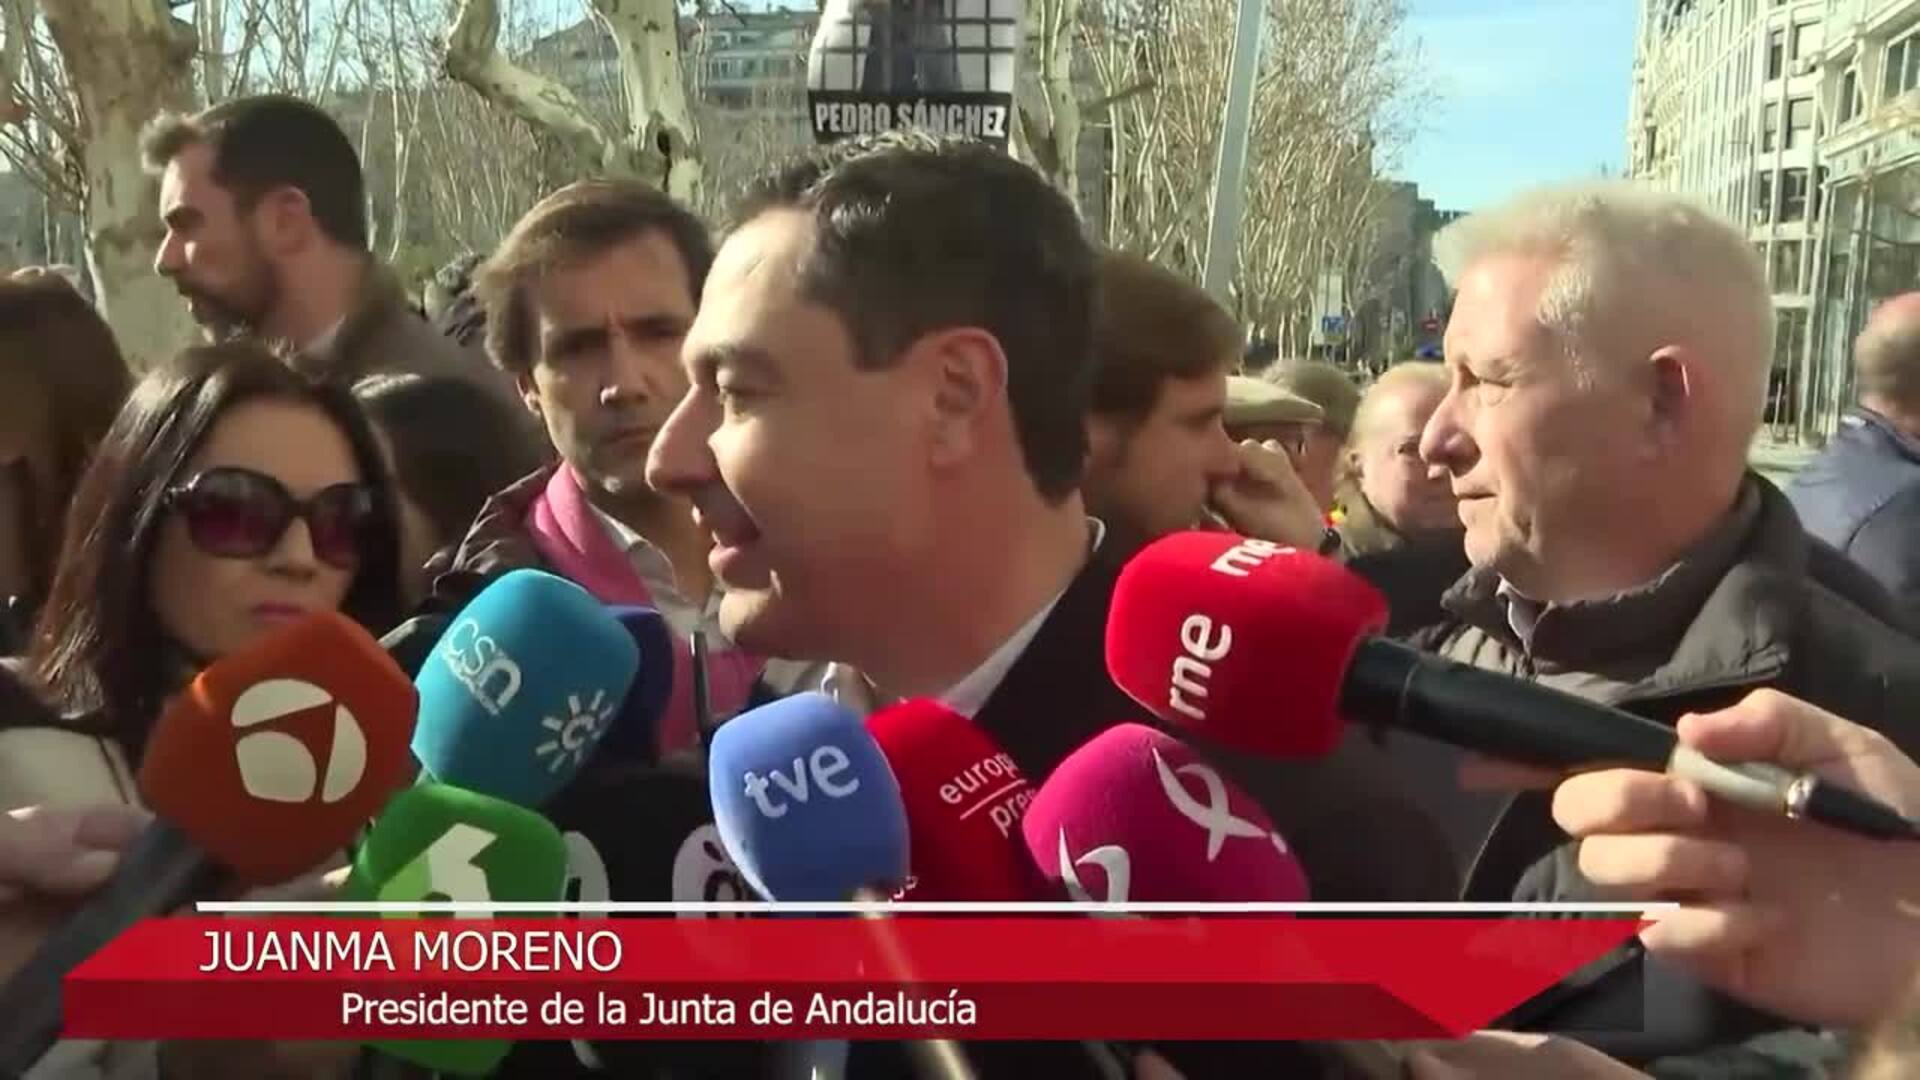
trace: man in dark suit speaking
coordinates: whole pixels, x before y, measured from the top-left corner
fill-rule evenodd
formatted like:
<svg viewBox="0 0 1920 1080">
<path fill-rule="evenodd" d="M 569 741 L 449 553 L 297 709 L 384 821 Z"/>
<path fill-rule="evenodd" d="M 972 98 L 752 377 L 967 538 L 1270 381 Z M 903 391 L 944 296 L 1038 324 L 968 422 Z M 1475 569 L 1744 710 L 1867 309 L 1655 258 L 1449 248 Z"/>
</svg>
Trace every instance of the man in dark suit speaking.
<svg viewBox="0 0 1920 1080">
<path fill-rule="evenodd" d="M 1077 746 L 1112 724 L 1147 718 L 1107 677 L 1102 633 L 1119 557 L 1078 492 L 1086 455 L 1095 256 L 1068 201 L 1029 168 L 980 143 L 891 133 L 835 144 L 765 179 L 752 190 L 715 262 L 683 352 L 691 386 L 653 443 L 648 482 L 691 499 L 714 540 L 712 567 L 726 588 L 718 618 L 742 649 L 839 663 L 841 698 L 936 697 L 981 725 L 1038 784 Z M 1404 850 L 1437 843 L 1432 822 L 1393 792 L 1385 774 L 1302 762 L 1279 777 L 1247 782 L 1306 867 L 1319 899 L 1443 899 L 1451 882 L 1408 883 Z M 1232 755 L 1213 755 L 1233 775 L 1247 775 Z"/>
<path fill-rule="evenodd" d="M 714 540 L 712 568 L 727 587 L 718 618 L 741 648 L 839 664 L 832 683 L 853 704 L 930 695 L 976 720 L 1039 782 L 1072 750 L 1109 725 L 1147 718 L 1107 677 L 1102 632 L 1120 552 L 1086 511 L 1079 488 L 1086 454 L 1095 257 L 1068 202 L 1029 167 L 978 143 L 891 132 L 824 148 L 767 178 L 751 192 L 717 258 L 683 351 L 691 386 L 653 443 L 648 482 L 691 499 Z M 1443 899 L 1450 882 L 1408 880 L 1405 849 L 1428 841 L 1430 823 L 1371 774 L 1328 776 L 1323 763 L 1301 763 L 1280 782 L 1249 784 L 1306 865 L 1317 899 Z M 1384 820 L 1412 831 L 1374 837 L 1396 853 L 1367 845 L 1367 822 Z M 1238 776 L 1233 755 L 1213 755 Z"/>
</svg>

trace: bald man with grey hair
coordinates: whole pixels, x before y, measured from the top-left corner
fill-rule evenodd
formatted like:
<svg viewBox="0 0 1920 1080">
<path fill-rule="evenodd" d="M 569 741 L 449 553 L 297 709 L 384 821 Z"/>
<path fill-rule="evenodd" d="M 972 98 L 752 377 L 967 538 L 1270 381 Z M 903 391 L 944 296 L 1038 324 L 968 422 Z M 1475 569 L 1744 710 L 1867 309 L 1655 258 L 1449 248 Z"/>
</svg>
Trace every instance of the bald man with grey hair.
<svg viewBox="0 0 1920 1080">
<path fill-rule="evenodd" d="M 1623 180 L 1541 188 L 1455 223 L 1435 238 L 1435 256 L 1458 295 L 1444 340 L 1448 387 L 1421 435 L 1421 456 L 1448 472 L 1472 568 L 1442 598 L 1447 620 L 1413 639 L 1449 658 L 1536 682 L 1671 725 L 1684 713 L 1729 706 L 1754 689 L 1773 687 L 1882 731 L 1911 756 L 1920 749 L 1920 645 L 1862 606 L 1887 599 L 1829 548 L 1808 536 L 1785 497 L 1746 465 L 1759 423 L 1772 355 L 1773 319 L 1763 270 L 1743 231 L 1683 197 Z M 1548 996 L 1511 1022 L 1567 1031 L 1634 1065 L 1710 1053 L 1793 1025 L 1734 1004 L 1678 969 L 1623 953 L 1581 990 Z M 1466 897 L 1476 901 L 1589 901 L 1601 898 L 1539 791 L 1517 795 L 1493 826 L 1469 876 Z"/>
<path fill-rule="evenodd" d="M 1839 549 L 1889 590 L 1908 629 L 1920 628 L 1920 293 L 1907 293 L 1887 300 L 1874 311 L 1856 342 L 1854 367 L 1859 406 L 1842 418 L 1840 429 L 1827 448 L 1795 477 L 1787 492 L 1808 531 Z"/>
</svg>

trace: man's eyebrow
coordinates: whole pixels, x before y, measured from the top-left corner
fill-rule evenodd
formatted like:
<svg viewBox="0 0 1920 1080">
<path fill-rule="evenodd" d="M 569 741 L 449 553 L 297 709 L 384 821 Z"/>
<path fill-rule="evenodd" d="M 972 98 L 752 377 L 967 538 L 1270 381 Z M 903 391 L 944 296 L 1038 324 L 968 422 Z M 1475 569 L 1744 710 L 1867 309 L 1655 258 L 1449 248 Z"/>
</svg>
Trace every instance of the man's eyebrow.
<svg viewBox="0 0 1920 1080">
<path fill-rule="evenodd" d="M 749 376 L 769 380 L 779 380 L 780 372 L 768 351 L 757 346 L 739 342 L 725 342 L 702 347 L 693 355 L 691 367 L 696 374 L 712 374 L 722 367 L 736 369 Z"/>
<path fill-rule="evenodd" d="M 603 324 L 587 323 L 578 325 L 548 328 L 542 336 L 543 344 L 550 348 L 567 350 L 597 346 L 605 342 L 607 335 L 607 328 Z"/>
</svg>

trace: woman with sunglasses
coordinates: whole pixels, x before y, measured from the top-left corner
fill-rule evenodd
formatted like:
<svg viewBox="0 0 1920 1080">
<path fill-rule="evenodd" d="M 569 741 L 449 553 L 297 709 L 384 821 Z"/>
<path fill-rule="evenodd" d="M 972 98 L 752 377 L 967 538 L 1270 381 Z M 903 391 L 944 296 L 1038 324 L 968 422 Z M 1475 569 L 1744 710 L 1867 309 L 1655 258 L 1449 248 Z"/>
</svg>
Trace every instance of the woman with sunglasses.
<svg viewBox="0 0 1920 1080">
<path fill-rule="evenodd" d="M 35 632 L 23 674 L 51 707 L 34 715 L 19 708 L 0 718 L 0 811 L 32 806 L 67 811 L 138 803 L 132 778 L 163 702 L 208 663 L 305 614 L 340 609 L 379 634 L 398 614 L 397 547 L 389 483 L 376 438 L 347 390 L 309 383 L 257 344 L 231 343 L 188 349 L 138 384 L 81 479 L 69 519 L 69 539 Z M 316 1075 L 334 1070 L 343 1055 L 290 1044 L 171 1044 L 161 1053 L 174 1075 Z M 88 1056 L 62 1065 L 119 1071 L 114 1055 L 153 1055 L 150 1044 L 61 1044 L 49 1055 Z M 0 905 L 0 936 L 35 917 Z"/>
<path fill-rule="evenodd" d="M 310 384 L 257 344 L 233 343 L 188 349 L 143 379 L 105 437 L 79 486 L 69 517 L 69 540 L 32 641 L 26 672 L 76 729 L 98 736 L 135 767 L 164 699 L 207 664 L 279 626 L 316 610 L 341 609 L 378 634 L 392 622 L 398 608 L 397 546 L 390 487 L 378 444 L 362 412 L 344 389 Z M 11 779 L 5 744 L 0 742 L 0 808 L 22 805 Z M 29 802 L 65 793 L 31 792 Z"/>
</svg>

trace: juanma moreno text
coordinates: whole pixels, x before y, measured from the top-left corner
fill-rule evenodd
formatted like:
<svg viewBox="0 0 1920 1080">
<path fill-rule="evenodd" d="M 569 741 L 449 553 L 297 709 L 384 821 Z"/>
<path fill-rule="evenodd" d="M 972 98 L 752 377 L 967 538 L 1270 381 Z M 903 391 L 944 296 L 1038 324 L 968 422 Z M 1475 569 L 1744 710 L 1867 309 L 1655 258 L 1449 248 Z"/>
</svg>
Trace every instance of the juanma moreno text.
<svg viewBox="0 0 1920 1080">
<path fill-rule="evenodd" d="M 508 931 L 501 930 L 415 929 L 411 935 L 412 962 L 408 970 L 479 972 L 612 972 L 620 967 L 622 955 L 621 939 L 611 931 L 567 929 Z M 209 951 L 200 973 L 398 971 L 389 934 L 344 930 L 224 929 L 204 932 Z"/>
</svg>

